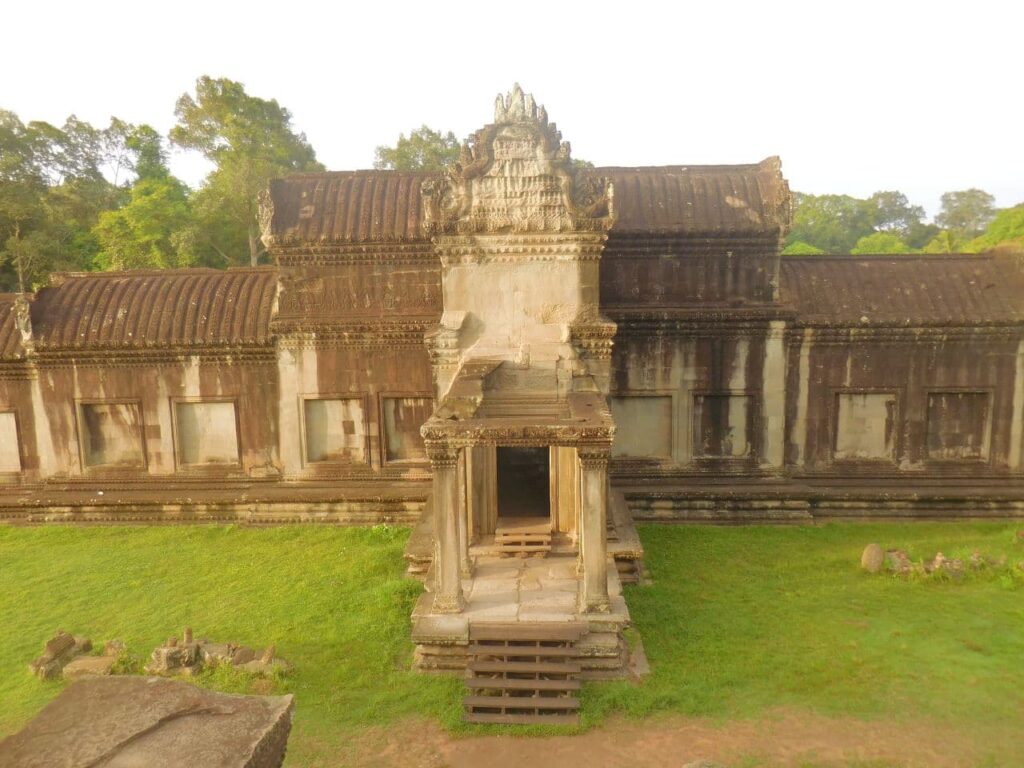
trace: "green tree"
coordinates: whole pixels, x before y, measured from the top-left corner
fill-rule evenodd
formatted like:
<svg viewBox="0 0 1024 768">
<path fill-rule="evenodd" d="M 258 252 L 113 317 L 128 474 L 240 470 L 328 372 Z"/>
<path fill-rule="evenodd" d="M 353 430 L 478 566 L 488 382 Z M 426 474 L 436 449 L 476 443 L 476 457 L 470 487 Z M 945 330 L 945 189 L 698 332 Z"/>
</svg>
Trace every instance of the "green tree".
<svg viewBox="0 0 1024 768">
<path fill-rule="evenodd" d="M 460 143 L 451 131 L 443 134 L 423 125 L 418 129 L 410 132 L 409 137 L 401 133 L 394 147 L 382 146 L 376 147 L 375 154 L 374 169 L 440 171 L 459 159 Z"/>
<path fill-rule="evenodd" d="M 1016 206 L 999 211 L 981 236 L 972 241 L 969 245 L 972 249 L 979 251 L 990 250 L 1001 246 L 1013 250 L 1024 250 L 1024 202 Z"/>
<path fill-rule="evenodd" d="M 173 144 L 200 152 L 215 165 L 196 195 L 194 203 L 197 218 L 191 233 L 182 233 L 179 242 L 191 244 L 192 257 L 204 263 L 238 263 L 237 254 L 247 254 L 249 263 L 255 267 L 264 251 L 257 224 L 258 194 L 265 189 L 272 178 L 294 172 L 323 170 L 304 134 L 293 131 L 290 112 L 274 101 L 248 95 L 241 83 L 204 76 L 197 79 L 195 95 L 185 94 L 177 101 L 175 113 L 179 122 L 171 130 L 170 137 Z"/>
<path fill-rule="evenodd" d="M 934 222 L 942 228 L 956 232 L 961 238 L 969 239 L 979 236 L 995 217 L 994 196 L 982 190 L 973 188 L 967 190 L 944 193 L 941 197 L 941 209 Z"/>
<path fill-rule="evenodd" d="M 23 123 L 13 112 L 0 111 L 0 286 L 24 291 L 43 282 L 51 271 L 90 269 L 99 246 L 91 230 L 101 212 L 117 205 L 121 196 L 119 190 L 105 179 L 100 169 L 106 158 L 103 133 L 71 115 L 61 128 L 42 122 Z"/>
<path fill-rule="evenodd" d="M 826 253 L 821 249 L 802 241 L 795 241 L 786 246 L 782 251 L 782 255 L 816 255 Z"/>
<path fill-rule="evenodd" d="M 880 231 L 860 238 L 850 252 L 855 255 L 868 254 L 888 254 L 909 253 L 913 250 L 895 233 Z"/>
<path fill-rule="evenodd" d="M 871 234 L 874 230 L 874 208 L 871 202 L 846 195 L 816 195 L 794 193 L 793 226 L 786 241 L 787 245 L 801 241 L 828 253 L 849 253 L 860 238 Z"/>
<path fill-rule="evenodd" d="M 193 257 L 191 250 L 179 248 L 176 236 L 192 224 L 191 209 L 187 187 L 170 173 L 161 135 L 148 125 L 132 126 L 121 123 L 117 128 L 126 151 L 118 156 L 119 165 L 135 172 L 136 179 L 130 190 L 127 202 L 119 208 L 102 213 L 93 231 L 102 248 L 95 259 L 97 266 L 106 269 L 158 268 L 189 266 Z"/>
<path fill-rule="evenodd" d="M 961 253 L 965 252 L 967 241 L 959 233 L 949 230 L 941 230 L 921 249 L 926 253 Z"/>
<path fill-rule="evenodd" d="M 920 226 L 925 215 L 924 209 L 920 206 L 911 205 L 906 195 L 898 191 L 877 191 L 867 200 L 873 210 L 873 226 L 877 231 L 894 233 L 901 238 L 906 238 L 916 227 Z"/>
</svg>

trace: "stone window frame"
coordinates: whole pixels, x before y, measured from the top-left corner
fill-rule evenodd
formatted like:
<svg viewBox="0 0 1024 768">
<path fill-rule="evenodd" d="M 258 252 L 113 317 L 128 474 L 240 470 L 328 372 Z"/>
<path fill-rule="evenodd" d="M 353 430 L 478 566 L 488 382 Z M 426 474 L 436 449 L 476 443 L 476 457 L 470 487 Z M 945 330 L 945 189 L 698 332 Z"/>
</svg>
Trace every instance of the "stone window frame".
<svg viewBox="0 0 1024 768">
<path fill-rule="evenodd" d="M 387 459 L 387 433 L 384 409 L 384 403 L 386 399 L 403 398 L 417 398 L 429 400 L 436 409 L 436 404 L 433 392 L 384 390 L 377 393 L 377 410 L 379 438 L 378 443 L 378 455 L 381 467 L 416 468 L 422 468 L 429 469 L 430 463 L 427 457 L 420 459 Z"/>
<path fill-rule="evenodd" d="M 25 471 L 25 452 L 22 437 L 23 432 L 18 410 L 16 407 L 0 407 L 0 414 L 9 413 L 13 415 L 14 423 L 16 444 L 18 452 L 19 465 L 20 469 L 16 471 L 0 471 L 0 480 L 7 479 L 16 479 L 23 475 Z"/>
<path fill-rule="evenodd" d="M 79 460 L 79 465 L 83 473 L 108 473 L 112 472 L 125 473 L 147 473 L 149 468 L 149 457 L 146 444 L 145 418 L 141 398 L 84 398 L 75 400 L 75 421 Z M 102 464 L 86 465 L 85 432 L 84 428 L 83 407 L 90 405 L 134 405 L 138 408 L 139 420 L 137 434 L 141 455 L 141 463 L 137 465 Z"/>
<path fill-rule="evenodd" d="M 302 467 L 364 467 L 369 468 L 371 464 L 370 415 L 371 405 L 367 393 L 321 393 L 317 392 L 298 395 L 300 446 Z M 308 457 L 308 446 L 306 436 L 306 402 L 317 400 L 357 400 L 361 402 L 363 415 L 364 447 L 364 461 L 360 462 L 354 461 L 349 462 L 330 459 L 311 461 Z"/>
<path fill-rule="evenodd" d="M 711 464 L 715 465 L 740 466 L 758 463 L 763 449 L 762 445 L 761 430 L 757 427 L 761 423 L 762 407 L 762 393 L 754 389 L 738 389 L 694 388 L 690 390 L 688 421 L 689 419 L 688 439 L 690 443 L 691 459 L 694 463 L 705 466 Z M 698 397 L 713 397 L 715 396 L 742 396 L 748 398 L 750 405 L 747 421 L 753 426 L 748 435 L 749 453 L 743 456 L 716 456 L 703 454 L 696 452 L 698 423 L 696 418 Z"/>
<path fill-rule="evenodd" d="M 236 472 L 242 469 L 242 438 L 240 410 L 238 396 L 229 396 L 202 397 L 186 396 L 169 398 L 171 417 L 172 440 L 174 465 L 176 473 L 197 474 L 221 474 L 229 472 Z M 234 407 L 236 447 L 237 461 L 229 463 L 182 464 L 180 460 L 179 432 L 177 414 L 177 405 L 182 403 L 201 403 L 205 404 L 224 403 L 231 403 Z"/>
<path fill-rule="evenodd" d="M 829 401 L 827 405 L 828 427 L 828 454 L 830 462 L 842 466 L 863 465 L 900 467 L 900 457 L 904 455 L 904 431 L 903 426 L 905 395 L 905 387 L 834 387 L 830 389 Z M 839 396 L 846 394 L 860 395 L 883 394 L 890 394 L 895 396 L 893 447 L 891 458 L 840 458 L 835 455 L 838 438 Z"/>
<path fill-rule="evenodd" d="M 609 393 L 609 410 L 612 398 L 624 398 L 641 397 L 670 399 L 670 452 L 668 456 L 612 456 L 611 462 L 619 467 L 636 466 L 659 467 L 674 467 L 680 465 L 681 443 L 686 439 L 681 436 L 682 423 L 686 418 L 683 408 L 686 392 L 677 388 L 662 387 L 654 389 L 629 389 L 621 391 L 613 391 Z"/>
<path fill-rule="evenodd" d="M 922 406 L 923 416 L 923 433 L 922 452 L 924 460 L 930 465 L 943 466 L 960 465 L 966 467 L 992 467 L 994 460 L 994 451 L 992 450 L 994 426 L 994 413 L 996 405 L 995 388 L 982 386 L 966 387 L 948 386 L 925 387 Z M 983 455 L 978 458 L 946 458 L 931 456 L 928 445 L 928 423 L 929 398 L 935 394 L 985 394 L 988 399 L 988 410 L 983 439 Z"/>
</svg>

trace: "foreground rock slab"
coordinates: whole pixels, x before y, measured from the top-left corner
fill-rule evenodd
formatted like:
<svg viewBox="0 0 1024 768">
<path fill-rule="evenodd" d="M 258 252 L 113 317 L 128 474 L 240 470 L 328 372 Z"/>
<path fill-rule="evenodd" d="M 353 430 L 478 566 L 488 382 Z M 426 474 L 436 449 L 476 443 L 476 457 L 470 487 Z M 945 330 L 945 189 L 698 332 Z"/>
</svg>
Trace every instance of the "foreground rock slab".
<svg viewBox="0 0 1024 768">
<path fill-rule="evenodd" d="M 69 686 L 22 730 L 0 742 L 0 768 L 126 768 L 138 766 L 153 768 L 188 766 L 195 768 L 279 768 L 283 762 L 293 714 L 293 696 L 265 697 L 222 694 L 200 689 L 186 683 L 158 678 L 126 677 L 89 677 Z"/>
</svg>

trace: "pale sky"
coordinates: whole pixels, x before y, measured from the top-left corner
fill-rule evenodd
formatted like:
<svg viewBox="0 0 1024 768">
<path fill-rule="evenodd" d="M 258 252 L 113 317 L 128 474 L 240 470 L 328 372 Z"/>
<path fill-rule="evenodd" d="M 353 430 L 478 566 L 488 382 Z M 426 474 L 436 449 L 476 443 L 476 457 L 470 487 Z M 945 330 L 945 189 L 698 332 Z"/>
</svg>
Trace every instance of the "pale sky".
<svg viewBox="0 0 1024 768">
<path fill-rule="evenodd" d="M 579 157 L 601 165 L 744 163 L 779 154 L 793 190 L 868 195 L 877 190 L 899 189 L 934 215 L 941 192 L 978 186 L 994 194 L 1000 207 L 1024 202 L 1024 161 L 1021 36 L 1024 5 L 1016 0 L 841 2 L 583 2 L 419 2 L 406 5 L 369 0 L 357 3 L 281 2 L 50 2 L 21 0 L 3 8 L 4 44 L 0 48 L 0 105 L 27 120 L 61 122 L 70 113 L 102 126 L 113 116 L 169 130 L 175 101 L 202 73 L 242 81 L 250 94 L 276 99 L 289 109 L 328 169 L 370 168 L 375 148 L 424 123 L 463 138 L 492 119 L 494 97 L 517 81 L 543 104 Z M 203 164 L 178 152 L 173 163 L 176 172 L 194 186 L 204 174 Z"/>
</svg>

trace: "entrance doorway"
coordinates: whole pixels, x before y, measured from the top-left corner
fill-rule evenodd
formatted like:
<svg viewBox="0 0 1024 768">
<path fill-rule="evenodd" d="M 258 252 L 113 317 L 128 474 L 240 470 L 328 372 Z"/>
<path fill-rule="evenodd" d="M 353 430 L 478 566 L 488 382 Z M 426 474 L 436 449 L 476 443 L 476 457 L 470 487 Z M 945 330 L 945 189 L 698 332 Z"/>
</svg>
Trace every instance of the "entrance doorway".
<svg viewBox="0 0 1024 768">
<path fill-rule="evenodd" d="M 548 448 L 497 447 L 497 504 L 498 518 L 550 518 L 551 509 L 550 496 L 550 452 Z"/>
</svg>

